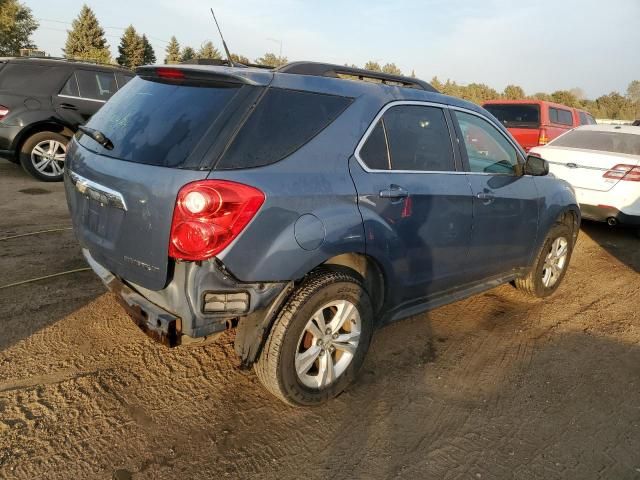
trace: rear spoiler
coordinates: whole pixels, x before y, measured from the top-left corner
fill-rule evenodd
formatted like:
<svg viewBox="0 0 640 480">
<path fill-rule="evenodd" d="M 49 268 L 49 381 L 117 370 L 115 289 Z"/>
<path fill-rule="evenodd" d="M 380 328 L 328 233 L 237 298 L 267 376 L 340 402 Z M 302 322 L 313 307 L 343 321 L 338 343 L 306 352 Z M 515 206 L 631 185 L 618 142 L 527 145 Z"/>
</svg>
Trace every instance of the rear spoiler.
<svg viewBox="0 0 640 480">
<path fill-rule="evenodd" d="M 270 71 L 260 71 L 244 68 L 240 69 L 236 68 L 217 66 L 193 65 L 183 65 L 159 66 L 151 65 L 138 67 L 134 72 L 139 76 L 143 78 L 170 81 L 178 83 L 188 82 L 203 83 L 217 83 L 261 86 L 266 86 L 271 82 L 273 75 Z"/>
</svg>

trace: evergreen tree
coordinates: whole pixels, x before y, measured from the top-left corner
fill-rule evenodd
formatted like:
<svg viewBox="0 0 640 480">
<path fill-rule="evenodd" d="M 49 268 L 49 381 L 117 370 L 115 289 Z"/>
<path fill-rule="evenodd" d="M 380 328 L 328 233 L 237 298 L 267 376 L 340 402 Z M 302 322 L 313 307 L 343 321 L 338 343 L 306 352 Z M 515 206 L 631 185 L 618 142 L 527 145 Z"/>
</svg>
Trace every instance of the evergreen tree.
<svg viewBox="0 0 640 480">
<path fill-rule="evenodd" d="M 215 48 L 211 41 L 208 41 L 202 44 L 197 54 L 197 58 L 204 59 L 218 59 L 216 60 L 222 59 L 219 49 Z"/>
<path fill-rule="evenodd" d="M 278 56 L 273 53 L 266 53 L 260 58 L 256 59 L 255 63 L 259 65 L 263 65 L 272 67 L 276 68 L 285 64 L 288 63 L 287 57 L 282 57 Z"/>
<path fill-rule="evenodd" d="M 142 41 L 144 49 L 143 64 L 152 64 L 156 63 L 156 58 L 155 53 L 145 34 L 142 34 Z"/>
<path fill-rule="evenodd" d="M 251 63 L 248 57 L 239 54 L 231 53 L 231 58 L 234 63 L 240 63 L 246 65 L 250 64 Z"/>
<path fill-rule="evenodd" d="M 402 75 L 402 73 L 400 69 L 394 64 L 396 63 L 388 63 L 383 66 L 381 71 L 384 73 L 395 75 Z"/>
<path fill-rule="evenodd" d="M 188 46 L 182 50 L 181 61 L 184 62 L 196 58 L 196 53 L 194 49 Z"/>
<path fill-rule="evenodd" d="M 35 46 L 31 41 L 31 35 L 38 27 L 38 22 L 33 18 L 31 9 L 20 3 L 16 0 L 0 0 L 0 56 L 9 56 L 18 55 L 21 48 L 35 48 Z"/>
<path fill-rule="evenodd" d="M 377 72 L 381 72 L 382 68 L 378 62 L 373 61 L 369 61 L 364 65 L 364 69 Z"/>
<path fill-rule="evenodd" d="M 110 62 L 110 54 L 104 31 L 100 25 L 93 11 L 85 4 L 82 8 L 79 15 L 72 23 L 72 28 L 68 33 L 65 47 L 63 51 L 66 57 L 79 59 L 96 60 L 98 56 L 100 60 L 108 59 Z"/>
<path fill-rule="evenodd" d="M 172 36 L 168 45 L 165 50 L 166 54 L 164 62 L 166 64 L 180 63 L 181 59 L 180 46 L 175 36 Z"/>
<path fill-rule="evenodd" d="M 118 47 L 119 55 L 116 60 L 121 65 L 130 68 L 134 68 L 143 64 L 145 55 L 145 48 L 142 37 L 138 35 L 135 29 L 132 25 L 129 25 L 122 36 Z"/>
</svg>

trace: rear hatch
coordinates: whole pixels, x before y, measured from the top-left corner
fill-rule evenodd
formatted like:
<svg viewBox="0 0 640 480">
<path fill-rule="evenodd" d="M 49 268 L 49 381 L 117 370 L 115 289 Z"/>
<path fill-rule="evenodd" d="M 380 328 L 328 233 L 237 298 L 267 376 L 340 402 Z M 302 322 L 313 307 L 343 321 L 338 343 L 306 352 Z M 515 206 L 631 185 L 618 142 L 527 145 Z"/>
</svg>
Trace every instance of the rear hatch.
<svg viewBox="0 0 640 480">
<path fill-rule="evenodd" d="M 564 179 L 577 188 L 599 191 L 608 191 L 619 182 L 626 172 L 632 167 L 638 166 L 640 158 L 640 135 L 611 131 L 604 131 L 577 129 L 569 132 L 559 137 L 546 146 L 535 150 L 549 162 L 551 172 L 558 177 Z"/>
<path fill-rule="evenodd" d="M 540 128 L 540 107 L 536 104 L 515 104 L 510 103 L 498 104 L 485 104 L 484 108 L 492 114 L 504 125 L 523 148 L 527 150 L 539 144 Z"/>
<path fill-rule="evenodd" d="M 159 290 L 166 285 L 169 267 L 168 250 L 173 210 L 179 189 L 187 183 L 206 178 L 213 162 L 263 88 L 271 79 L 271 73 L 238 73 L 236 69 L 192 66 L 188 68 L 144 68 L 138 70 L 138 75 L 108 101 L 86 126 L 103 134 L 112 143 L 105 148 L 87 134 L 78 133 L 67 154 L 65 186 L 74 229 L 81 244 L 90 251 L 95 260 L 120 277 L 150 289 Z"/>
</svg>

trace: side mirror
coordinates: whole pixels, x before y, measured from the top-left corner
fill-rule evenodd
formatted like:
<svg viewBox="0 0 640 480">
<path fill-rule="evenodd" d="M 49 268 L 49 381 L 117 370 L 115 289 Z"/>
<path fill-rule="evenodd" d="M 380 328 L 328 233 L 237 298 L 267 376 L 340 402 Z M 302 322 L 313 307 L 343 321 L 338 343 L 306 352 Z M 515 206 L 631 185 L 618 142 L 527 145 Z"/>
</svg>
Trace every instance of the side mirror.
<svg viewBox="0 0 640 480">
<path fill-rule="evenodd" d="M 549 171 L 549 163 L 542 158 L 534 155 L 528 155 L 525 163 L 524 170 L 524 175 L 540 176 L 544 176 L 548 175 Z"/>
</svg>

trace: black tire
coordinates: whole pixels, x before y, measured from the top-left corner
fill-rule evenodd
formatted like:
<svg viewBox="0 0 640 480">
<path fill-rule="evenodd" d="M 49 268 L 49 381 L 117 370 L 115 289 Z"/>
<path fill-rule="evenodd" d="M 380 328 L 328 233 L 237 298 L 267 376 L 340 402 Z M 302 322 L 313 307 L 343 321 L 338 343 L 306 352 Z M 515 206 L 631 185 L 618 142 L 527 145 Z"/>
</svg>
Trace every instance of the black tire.
<svg viewBox="0 0 640 480">
<path fill-rule="evenodd" d="M 537 257 L 532 268 L 526 276 L 515 280 L 515 286 L 527 295 L 538 298 L 543 298 L 548 296 L 555 292 L 561 283 L 565 275 L 569 265 L 574 246 L 573 241 L 573 233 L 570 227 L 565 224 L 558 223 L 551 228 Z M 545 263 L 547 256 L 551 252 L 553 243 L 557 238 L 564 238 L 567 242 L 567 251 L 566 260 L 562 269 L 555 282 L 551 286 L 546 286 L 543 282 L 543 273 L 545 269 Z"/>
<path fill-rule="evenodd" d="M 27 138 L 23 143 L 19 152 L 20 162 L 24 170 L 38 180 L 48 182 L 55 182 L 63 180 L 63 173 L 55 174 L 54 168 L 50 166 L 51 174 L 47 174 L 48 168 L 44 173 L 38 170 L 34 164 L 32 158 L 32 153 L 36 147 L 44 142 L 58 142 L 64 146 L 66 152 L 66 146 L 69 140 L 68 138 L 58 133 L 49 131 L 43 131 L 35 134 Z"/>
<path fill-rule="evenodd" d="M 358 277 L 343 271 L 319 270 L 308 277 L 294 292 L 277 316 L 261 354 L 254 366 L 257 376 L 268 391 L 286 403 L 293 406 L 312 406 L 319 405 L 340 394 L 356 377 L 361 367 L 370 343 L 374 327 L 373 322 L 373 310 L 370 298 Z M 296 371 L 295 358 L 301 339 L 312 316 L 329 302 L 347 300 L 356 308 L 360 318 L 360 339 L 352 358 L 345 371 L 333 381 L 323 388 L 312 388 L 302 383 Z"/>
</svg>

